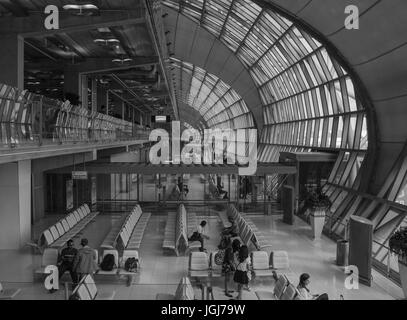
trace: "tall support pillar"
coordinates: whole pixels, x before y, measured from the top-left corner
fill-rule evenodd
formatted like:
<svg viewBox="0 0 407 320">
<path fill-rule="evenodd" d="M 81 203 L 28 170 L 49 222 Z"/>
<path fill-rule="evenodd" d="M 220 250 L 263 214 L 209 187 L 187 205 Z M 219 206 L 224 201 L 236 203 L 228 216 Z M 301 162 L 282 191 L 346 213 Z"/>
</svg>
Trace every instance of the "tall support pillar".
<svg viewBox="0 0 407 320">
<path fill-rule="evenodd" d="M 22 248 L 26 243 L 31 241 L 31 160 L 26 160 L 17 162 L 0 165 L 0 249 L 5 250 L 16 250 Z"/>
<path fill-rule="evenodd" d="M 33 222 L 37 222 L 44 217 L 45 213 L 45 205 L 44 196 L 46 188 L 46 183 L 45 176 L 44 172 L 39 172 L 37 173 L 33 172 L 32 177 L 32 200 Z"/>
<path fill-rule="evenodd" d="M 81 89 L 80 94 L 80 99 L 82 102 L 82 107 L 88 109 L 88 79 L 87 75 L 81 75 L 80 78 L 80 85 Z"/>
<path fill-rule="evenodd" d="M 81 92 L 80 85 L 80 76 L 77 70 L 72 66 L 66 66 L 64 70 L 64 94 L 69 93 L 74 94 L 78 96 L 80 96 L 80 90 Z"/>
<path fill-rule="evenodd" d="M 92 78 L 91 96 L 91 100 L 92 112 L 97 112 L 98 110 L 98 97 L 97 82 L 96 78 Z"/>
<path fill-rule="evenodd" d="M 21 90 L 25 89 L 24 88 L 24 39 L 16 34 L 9 35 L 1 35 L 0 38 L 1 45 L 0 48 L 0 82 L 11 86 L 16 87 Z"/>
<path fill-rule="evenodd" d="M 106 115 L 110 114 L 109 113 L 109 90 L 107 90 L 106 95 Z"/>
<path fill-rule="evenodd" d="M 106 113 L 106 109 L 108 104 L 107 99 L 107 90 L 101 86 L 99 84 L 97 87 L 97 106 L 98 110 L 97 111 L 101 113 Z"/>
</svg>

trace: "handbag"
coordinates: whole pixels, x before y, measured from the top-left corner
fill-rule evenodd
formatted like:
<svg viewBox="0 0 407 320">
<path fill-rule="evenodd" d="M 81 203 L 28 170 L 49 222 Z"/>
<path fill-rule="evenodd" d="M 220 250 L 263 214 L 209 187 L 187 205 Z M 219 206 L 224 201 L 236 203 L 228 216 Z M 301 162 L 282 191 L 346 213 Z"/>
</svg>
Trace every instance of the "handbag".
<svg viewBox="0 0 407 320">
<path fill-rule="evenodd" d="M 215 254 L 214 261 L 216 265 L 222 265 L 224 260 L 225 254 L 225 250 L 220 250 Z"/>
<path fill-rule="evenodd" d="M 255 272 L 252 270 L 248 270 L 247 273 L 247 275 L 249 282 L 253 280 L 255 277 Z"/>
</svg>

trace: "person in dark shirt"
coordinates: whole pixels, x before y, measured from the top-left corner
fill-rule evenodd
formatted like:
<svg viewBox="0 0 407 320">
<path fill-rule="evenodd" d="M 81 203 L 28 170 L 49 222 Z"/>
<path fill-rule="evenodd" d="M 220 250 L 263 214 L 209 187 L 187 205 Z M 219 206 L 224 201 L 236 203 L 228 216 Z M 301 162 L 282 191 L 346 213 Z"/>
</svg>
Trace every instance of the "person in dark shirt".
<svg viewBox="0 0 407 320">
<path fill-rule="evenodd" d="M 225 276 L 225 280 L 224 284 L 225 288 L 225 295 L 228 297 L 232 297 L 231 293 L 234 292 L 228 289 L 230 280 L 231 280 L 237 265 L 237 253 L 239 252 L 241 244 L 239 240 L 238 239 L 234 239 L 232 243 L 229 237 L 228 239 L 227 248 L 226 247 L 225 254 L 223 263 L 223 267 L 222 269 Z"/>
<path fill-rule="evenodd" d="M 62 250 L 59 256 L 58 263 L 59 278 L 61 278 L 66 271 L 69 271 L 73 282 L 74 286 L 76 285 L 78 280 L 77 278 L 77 274 L 74 269 L 73 267 L 73 263 L 78 251 L 73 245 L 73 240 L 69 240 L 67 243 L 67 247 Z"/>
</svg>

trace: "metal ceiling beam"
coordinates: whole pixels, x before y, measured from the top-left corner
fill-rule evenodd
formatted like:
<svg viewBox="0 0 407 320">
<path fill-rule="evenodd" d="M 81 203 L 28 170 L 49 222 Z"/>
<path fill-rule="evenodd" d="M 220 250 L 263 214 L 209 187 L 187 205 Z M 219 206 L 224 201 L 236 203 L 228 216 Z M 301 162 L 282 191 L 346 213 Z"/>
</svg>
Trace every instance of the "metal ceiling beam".
<svg viewBox="0 0 407 320">
<path fill-rule="evenodd" d="M 128 87 L 126 83 L 120 79 L 117 75 L 113 74 L 110 74 L 110 77 L 123 87 L 125 89 L 135 98 L 141 103 L 151 112 L 153 112 L 153 110 L 147 105 L 146 105 L 145 101 L 141 98 L 129 87 Z"/>
<path fill-rule="evenodd" d="M 26 40 L 24 40 L 24 43 L 29 46 L 33 49 L 49 59 L 50 59 L 55 62 L 58 62 L 58 59 L 57 59 L 45 51 L 33 44 Z"/>
<path fill-rule="evenodd" d="M 54 36 L 65 45 L 73 52 L 79 56 L 81 58 L 87 57 L 92 55 L 91 54 L 89 50 L 88 50 L 84 47 L 80 45 L 69 35 L 65 33 L 61 33 Z"/>
<path fill-rule="evenodd" d="M 169 57 L 164 57 L 161 51 L 160 46 L 166 46 L 166 43 L 161 43 L 157 32 L 157 28 L 154 21 L 152 9 L 148 0 L 145 0 L 145 5 L 147 9 L 147 18 L 146 16 L 147 23 L 147 27 L 150 33 L 150 37 L 152 38 L 154 44 L 155 50 L 159 57 L 161 69 L 167 89 L 169 93 L 171 102 L 172 104 L 175 117 L 176 120 L 179 120 L 180 118 L 177 100 L 175 96 L 174 89 L 171 85 L 168 76 L 164 59 Z M 164 36 L 164 40 L 166 39 Z"/>
<path fill-rule="evenodd" d="M 138 108 L 138 107 L 128 100 L 121 96 L 117 93 L 111 90 L 108 90 L 108 93 L 113 95 L 120 99 L 122 101 L 126 103 L 135 109 L 137 109 L 139 112 L 144 113 L 146 112 Z"/>
<path fill-rule="evenodd" d="M 136 67 L 140 67 L 149 66 L 158 63 L 158 57 L 141 57 L 139 58 L 135 58 L 130 64 L 123 66 L 118 66 L 112 62 L 112 58 L 105 58 L 101 59 L 95 58 L 87 58 L 83 63 L 79 63 L 74 65 L 66 64 L 71 68 L 78 71 L 79 73 L 84 74 L 107 73 L 124 70 L 129 70 Z"/>
<path fill-rule="evenodd" d="M 149 175 L 150 174 L 178 174 L 183 173 L 188 174 L 233 174 L 238 175 L 239 166 L 235 165 L 186 165 L 182 164 L 178 165 L 156 165 L 146 164 L 124 163 L 95 163 L 87 163 L 86 166 L 87 171 L 92 174 L 101 174 L 128 173 Z M 264 164 L 260 163 L 259 162 L 256 175 L 261 176 L 275 174 L 297 174 L 297 167 L 284 164 Z M 62 174 L 63 173 L 71 173 L 73 170 L 73 166 L 66 167 L 52 170 L 48 173 Z"/>
<path fill-rule="evenodd" d="M 86 18 L 75 16 L 62 12 L 60 14 L 60 29 L 56 30 L 46 30 L 44 27 L 44 13 L 32 13 L 28 16 L 19 18 L 13 17 L 2 17 L 0 20 L 0 34 L 2 35 L 19 34 L 24 37 L 45 37 L 56 34 L 63 33 L 79 32 L 94 29 L 106 27 L 141 24 L 145 24 L 146 20 L 144 14 L 130 12 L 106 12 L 100 16 L 86 17 Z"/>
<path fill-rule="evenodd" d="M 29 61 L 25 63 L 25 70 L 29 71 L 35 69 L 35 70 L 48 71 L 57 70 L 61 71 L 67 67 L 75 70 L 79 73 L 86 74 L 107 73 L 129 69 L 136 67 L 146 67 L 158 62 L 158 58 L 154 62 L 154 57 L 142 58 L 136 58 L 130 66 L 118 67 L 111 62 L 112 58 L 88 58 L 82 62 L 76 64 L 72 64 L 65 60 L 56 59 L 50 56 L 45 58 L 35 58 L 35 62 Z M 44 56 L 48 55 L 45 51 Z M 44 51 L 39 48 L 39 50 Z"/>
</svg>

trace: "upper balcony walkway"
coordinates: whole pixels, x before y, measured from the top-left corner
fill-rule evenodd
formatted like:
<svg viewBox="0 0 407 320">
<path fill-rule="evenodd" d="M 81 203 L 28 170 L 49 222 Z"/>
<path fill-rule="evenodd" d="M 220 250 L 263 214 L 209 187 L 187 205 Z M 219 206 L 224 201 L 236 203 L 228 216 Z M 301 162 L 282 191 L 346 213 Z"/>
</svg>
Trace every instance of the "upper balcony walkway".
<svg viewBox="0 0 407 320">
<path fill-rule="evenodd" d="M 0 84 L 0 163 L 5 163 L 15 161 L 86 152 L 110 148 L 123 147 L 140 144 L 148 142 L 149 129 L 140 125 L 99 113 L 90 111 L 84 107 L 70 105 L 69 101 L 62 102 L 31 93 L 25 90 L 21 91 L 11 86 Z"/>
</svg>

